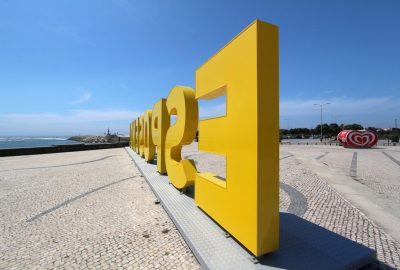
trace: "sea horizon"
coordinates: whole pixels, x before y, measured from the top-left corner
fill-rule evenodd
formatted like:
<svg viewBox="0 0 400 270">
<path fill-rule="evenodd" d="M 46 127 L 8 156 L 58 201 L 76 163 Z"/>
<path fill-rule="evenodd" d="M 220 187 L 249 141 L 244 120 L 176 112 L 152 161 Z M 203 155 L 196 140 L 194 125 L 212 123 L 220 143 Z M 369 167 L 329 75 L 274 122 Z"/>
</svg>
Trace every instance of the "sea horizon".
<svg viewBox="0 0 400 270">
<path fill-rule="evenodd" d="M 81 142 L 71 140 L 67 140 L 73 136 L 58 136 L 44 135 L 38 136 L 40 135 L 35 135 L 25 136 L 27 135 L 6 136 L 0 135 L 0 149 L 15 148 L 38 147 L 50 146 L 55 145 L 73 144 L 77 144 Z"/>
</svg>

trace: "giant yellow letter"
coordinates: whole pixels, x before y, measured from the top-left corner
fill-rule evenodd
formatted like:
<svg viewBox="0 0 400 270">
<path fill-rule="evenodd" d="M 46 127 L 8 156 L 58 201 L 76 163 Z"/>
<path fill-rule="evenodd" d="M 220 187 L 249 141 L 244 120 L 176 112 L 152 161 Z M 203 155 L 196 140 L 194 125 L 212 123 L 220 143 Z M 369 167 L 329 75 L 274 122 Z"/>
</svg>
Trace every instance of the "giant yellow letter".
<svg viewBox="0 0 400 270">
<path fill-rule="evenodd" d="M 191 87 L 175 86 L 170 92 L 166 102 L 168 113 L 171 115 L 177 115 L 176 122 L 168 130 L 166 135 L 165 156 L 166 167 L 168 175 L 173 185 L 178 188 L 184 188 L 193 185 L 194 179 L 195 181 L 196 168 L 193 160 L 181 160 L 181 153 L 182 145 L 190 144 L 193 140 L 196 134 L 198 119 L 198 106 L 194 91 Z"/>
<path fill-rule="evenodd" d="M 153 142 L 152 135 L 152 110 L 146 110 L 144 117 L 144 156 L 146 161 L 148 162 L 153 160 L 154 158 L 155 150 L 155 146 Z"/>
<path fill-rule="evenodd" d="M 142 157 L 144 157 L 144 115 L 141 115 L 139 118 L 139 155 Z"/>
<path fill-rule="evenodd" d="M 195 201 L 199 206 L 256 256 L 277 250 L 279 245 L 279 147 L 278 143 L 279 117 L 278 32 L 277 26 L 258 21 L 257 20 L 196 71 L 196 99 L 212 99 L 220 95 L 226 94 L 226 116 L 199 121 L 199 150 L 226 156 L 226 181 L 216 177 L 211 173 L 198 173 L 195 181 Z"/>
<path fill-rule="evenodd" d="M 170 117 L 167 110 L 166 103 L 166 99 L 161 99 L 153 106 L 152 119 L 152 137 L 153 141 L 157 148 L 157 169 L 159 173 L 164 174 L 166 173 L 165 156 L 165 144 L 166 134 L 168 129 L 170 125 Z"/>
<path fill-rule="evenodd" d="M 134 151 L 136 147 L 136 120 L 135 120 L 131 123 L 130 127 L 131 129 L 130 136 L 130 146 Z"/>
<path fill-rule="evenodd" d="M 129 125 L 130 134 L 129 139 L 129 144 L 130 148 L 133 148 L 133 137 L 132 132 L 133 134 L 132 123 L 133 123 L 132 121 Z"/>
<path fill-rule="evenodd" d="M 139 133 L 140 135 L 139 128 L 140 130 L 139 122 L 140 118 L 138 117 L 135 121 L 135 146 L 134 150 L 139 154 Z"/>
</svg>

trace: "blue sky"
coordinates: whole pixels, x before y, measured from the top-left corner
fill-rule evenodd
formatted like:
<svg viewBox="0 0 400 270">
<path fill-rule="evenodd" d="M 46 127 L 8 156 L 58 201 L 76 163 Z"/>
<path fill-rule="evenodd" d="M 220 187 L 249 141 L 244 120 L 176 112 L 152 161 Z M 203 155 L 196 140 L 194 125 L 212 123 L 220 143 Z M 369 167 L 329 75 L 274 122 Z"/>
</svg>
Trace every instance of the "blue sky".
<svg viewBox="0 0 400 270">
<path fill-rule="evenodd" d="M 218 1 L 158 0 L 34 1 L 0 0 L 0 135 L 51 135 L 102 134 L 108 126 L 114 132 L 126 133 L 131 119 L 152 106 L 160 97 L 166 97 L 174 85 L 194 86 L 194 71 L 256 18 L 278 25 L 280 29 L 280 95 L 281 127 L 314 127 L 319 121 L 319 109 L 314 103 L 331 102 L 324 110 L 324 121 L 344 123 L 357 122 L 367 126 L 394 127 L 394 118 L 400 118 L 400 1 L 266 1 Z M 202 116 L 220 113 L 223 106 L 216 101 L 201 105 Z"/>
</svg>

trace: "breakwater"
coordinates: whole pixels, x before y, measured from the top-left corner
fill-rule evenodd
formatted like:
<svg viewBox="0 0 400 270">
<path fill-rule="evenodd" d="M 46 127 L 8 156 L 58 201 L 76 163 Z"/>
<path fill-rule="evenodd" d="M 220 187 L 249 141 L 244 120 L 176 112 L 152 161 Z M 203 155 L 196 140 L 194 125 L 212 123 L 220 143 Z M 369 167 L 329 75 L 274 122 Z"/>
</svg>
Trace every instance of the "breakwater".
<svg viewBox="0 0 400 270">
<path fill-rule="evenodd" d="M 61 145 L 57 145 L 42 147 L 34 147 L 16 148 L 12 148 L 0 149 L 0 157 L 9 156 L 29 155 L 44 154 L 53 153 L 66 152 L 81 151 L 90 150 L 107 149 L 112 148 L 125 147 L 129 145 L 129 142 L 120 142 L 116 143 L 108 143 L 86 144 L 81 144 Z"/>
</svg>

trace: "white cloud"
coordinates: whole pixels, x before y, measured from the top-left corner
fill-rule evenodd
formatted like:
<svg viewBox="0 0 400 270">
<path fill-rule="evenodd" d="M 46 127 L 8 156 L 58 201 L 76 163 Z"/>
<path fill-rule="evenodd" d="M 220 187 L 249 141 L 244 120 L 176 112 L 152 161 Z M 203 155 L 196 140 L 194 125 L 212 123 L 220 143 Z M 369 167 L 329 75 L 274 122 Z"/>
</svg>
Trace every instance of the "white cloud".
<svg viewBox="0 0 400 270">
<path fill-rule="evenodd" d="M 98 110 L 86 110 L 82 109 L 84 110 L 75 110 L 73 111 L 74 117 L 80 121 L 86 122 L 95 121 L 107 121 L 128 120 L 132 120 L 140 115 L 143 112 L 139 112 L 127 110 L 116 110 L 112 109 Z"/>
<path fill-rule="evenodd" d="M 381 97 L 377 98 L 354 99 L 338 98 L 334 98 L 327 100 L 318 99 L 304 100 L 297 99 L 291 100 L 285 99 L 280 101 L 280 117 L 295 116 L 307 116 L 314 115 L 320 110 L 320 106 L 316 106 L 313 104 L 332 103 L 324 107 L 324 112 L 330 112 L 336 115 L 369 115 L 391 113 L 395 113 L 400 114 L 400 100 L 393 99 L 392 97 Z M 225 115 L 226 108 L 226 104 L 216 104 L 218 105 L 204 106 L 199 106 L 199 112 L 200 118 L 206 118 L 221 115 Z"/>
<path fill-rule="evenodd" d="M 129 123 L 139 116 L 143 112 L 120 109 L 104 109 L 102 110 L 71 110 L 64 113 L 18 113 L 0 114 L 0 134 L 5 135 L 21 135 L 25 134 L 29 135 L 40 134 L 38 135 L 51 134 L 59 134 L 63 135 L 68 134 L 72 135 L 79 134 L 101 134 L 109 127 L 116 132 L 128 133 Z"/>
<path fill-rule="evenodd" d="M 292 99 L 294 100 L 284 99 L 280 101 L 280 115 L 281 125 L 283 128 L 304 127 L 315 127 L 320 121 L 320 107 L 313 104 L 332 103 L 324 107 L 323 112 L 323 121 L 327 123 L 343 123 L 347 124 L 354 123 L 358 123 L 364 126 L 371 126 L 387 128 L 393 127 L 394 119 L 400 117 L 400 98 L 387 97 L 373 97 L 357 99 L 351 99 L 342 97 L 338 97 L 330 99 L 314 99 L 310 100 Z"/>
<path fill-rule="evenodd" d="M 67 112 L 63 114 L 59 113 L 22 113 L 0 114 L 0 119 L 3 124 L 9 123 L 22 124 L 30 124 L 32 123 L 36 125 L 47 124 L 79 123 L 93 122 L 116 121 L 125 121 L 132 120 L 140 115 L 141 112 L 132 111 L 128 110 L 110 109 L 105 109 L 103 110 L 72 110 Z"/>
<path fill-rule="evenodd" d="M 313 99 L 309 100 L 299 99 L 284 99 L 280 101 L 280 118 L 282 127 L 286 128 L 293 127 L 314 127 L 320 122 L 320 107 L 313 104 L 332 103 L 324 107 L 323 114 L 323 121 L 330 123 L 336 122 L 339 123 L 359 123 L 366 126 L 389 127 L 393 126 L 394 118 L 400 118 L 400 99 L 396 99 L 391 97 L 375 97 L 359 99 L 352 99 L 340 97 L 329 99 Z M 206 106 L 203 102 L 203 106 L 199 105 L 199 115 L 201 119 L 225 115 L 226 108 L 225 103 Z"/>
<path fill-rule="evenodd" d="M 376 98 L 355 99 L 335 98 L 327 100 L 320 100 L 316 99 L 312 100 L 282 100 L 280 103 L 280 110 L 281 116 L 304 116 L 315 115 L 316 111 L 319 111 L 319 107 L 313 105 L 330 102 L 331 104 L 326 106 L 324 110 L 327 111 L 342 115 L 368 115 L 392 113 L 396 112 L 400 115 L 400 100 L 397 100 L 390 97 L 374 97 Z"/>
<path fill-rule="evenodd" d="M 70 103 L 73 104 L 79 104 L 87 102 L 89 99 L 90 101 L 91 96 L 92 96 L 90 92 L 86 91 L 85 91 L 82 96 L 83 97 L 81 97 L 78 99 Z"/>
<path fill-rule="evenodd" d="M 226 113 L 226 104 L 224 103 L 222 104 L 220 104 L 208 106 L 200 106 L 199 109 L 199 119 L 208 118 L 225 115 Z"/>
<path fill-rule="evenodd" d="M 53 113 L 49 112 L 41 113 L 14 113 L 0 114 L 0 135 L 32 135 L 36 134 L 43 135 L 58 134 L 62 135 L 69 134 L 101 134 L 109 127 L 116 132 L 128 132 L 129 123 L 137 117 L 141 115 L 142 111 L 136 111 L 121 109 L 110 108 L 106 109 L 91 110 L 87 109 L 71 110 L 61 113 Z M 328 122 L 349 123 L 358 122 L 367 126 L 389 127 L 393 125 L 393 118 L 400 118 L 400 100 L 389 97 L 380 97 L 378 98 L 353 99 L 339 98 L 335 98 L 328 100 L 321 100 L 317 99 L 309 100 L 282 100 L 280 103 L 280 114 L 283 126 L 298 127 L 313 127 L 319 123 L 319 107 L 312 104 L 331 102 L 324 110 L 324 120 Z M 200 118 L 206 118 L 225 115 L 226 105 L 223 103 L 199 107 Z"/>
</svg>

